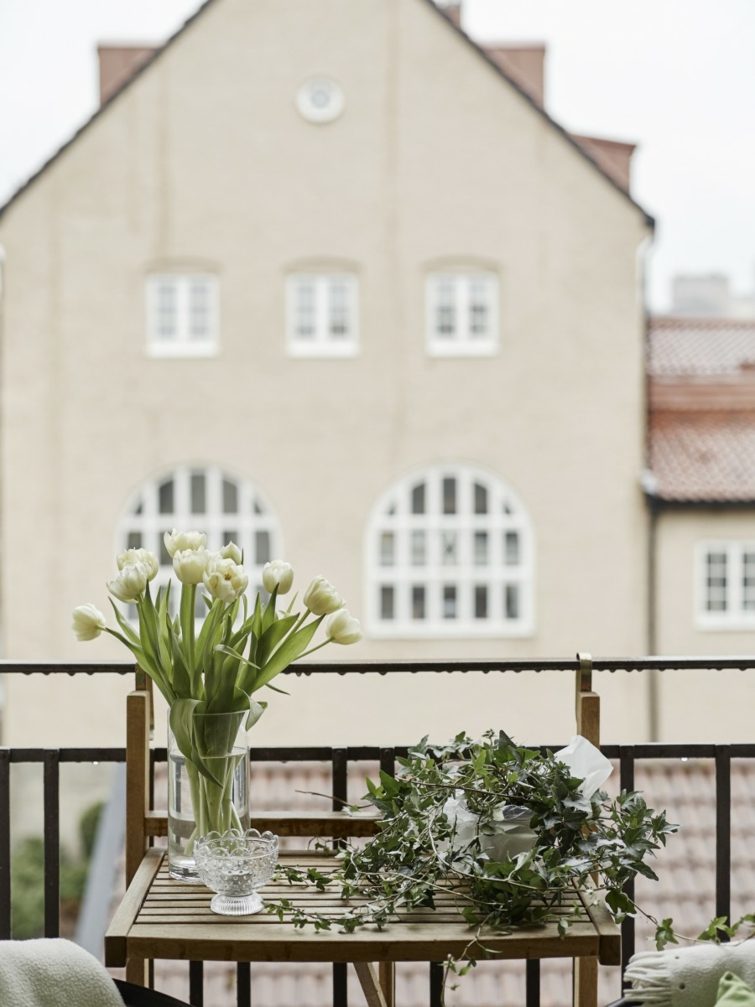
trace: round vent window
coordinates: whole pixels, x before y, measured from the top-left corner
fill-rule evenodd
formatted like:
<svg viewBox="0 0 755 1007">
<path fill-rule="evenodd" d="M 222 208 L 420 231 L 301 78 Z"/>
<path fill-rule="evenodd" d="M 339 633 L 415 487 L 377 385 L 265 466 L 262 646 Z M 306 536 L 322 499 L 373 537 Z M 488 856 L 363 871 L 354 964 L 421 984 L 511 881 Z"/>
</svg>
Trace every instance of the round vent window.
<svg viewBox="0 0 755 1007">
<path fill-rule="evenodd" d="M 342 90 L 336 82 L 327 78 L 312 78 L 303 83 L 297 92 L 296 101 L 297 107 L 301 115 L 310 122 L 325 123 L 335 120 L 342 112 L 344 105 L 344 95 Z"/>
</svg>

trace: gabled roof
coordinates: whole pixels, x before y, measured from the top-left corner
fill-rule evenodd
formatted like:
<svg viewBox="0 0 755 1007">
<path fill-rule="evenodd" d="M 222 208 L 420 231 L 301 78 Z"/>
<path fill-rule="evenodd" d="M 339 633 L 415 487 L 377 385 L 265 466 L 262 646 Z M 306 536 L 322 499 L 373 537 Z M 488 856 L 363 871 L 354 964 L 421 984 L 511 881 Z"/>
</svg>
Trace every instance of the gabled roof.
<svg viewBox="0 0 755 1007">
<path fill-rule="evenodd" d="M 626 200 L 641 213 L 648 226 L 654 228 L 655 221 L 576 140 L 559 124 L 489 55 L 431 0 L 419 0 L 432 10 L 433 14 L 439 17 L 509 86 L 515 90 L 531 107 L 536 114 L 540 116 L 585 160 Z M 0 218 L 10 207 L 87 129 L 144 73 L 148 73 L 150 68 L 180 37 L 216 0 L 204 0 L 195 13 L 185 21 L 182 26 L 115 91 L 69 139 L 20 186 L 0 208 Z"/>
</svg>

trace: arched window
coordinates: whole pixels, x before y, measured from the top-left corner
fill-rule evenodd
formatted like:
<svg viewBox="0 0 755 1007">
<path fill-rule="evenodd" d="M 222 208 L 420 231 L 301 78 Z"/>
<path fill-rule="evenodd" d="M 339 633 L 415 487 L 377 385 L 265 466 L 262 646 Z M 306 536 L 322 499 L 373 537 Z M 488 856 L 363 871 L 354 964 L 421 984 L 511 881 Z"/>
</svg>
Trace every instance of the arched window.
<svg viewBox="0 0 755 1007">
<path fill-rule="evenodd" d="M 216 466 L 181 466 L 168 473 L 143 485 L 132 497 L 119 524 L 117 535 L 117 550 L 142 547 L 152 550 L 160 559 L 160 569 L 156 584 L 166 583 L 172 571 L 172 561 L 165 548 L 163 540 L 164 532 L 174 529 L 206 532 L 208 549 L 215 552 L 232 539 L 243 551 L 245 568 L 250 577 L 249 590 L 252 595 L 261 588 L 261 573 L 264 563 L 281 555 L 281 538 L 278 523 L 269 506 L 250 482 L 232 477 Z M 198 615 L 204 615 L 204 604 L 198 598 Z"/>
<path fill-rule="evenodd" d="M 496 477 L 465 465 L 438 466 L 403 480 L 384 495 L 374 510 L 368 533 L 368 618 L 371 631 L 378 636 L 527 635 L 533 630 L 533 537 L 529 518 L 515 495 Z"/>
</svg>

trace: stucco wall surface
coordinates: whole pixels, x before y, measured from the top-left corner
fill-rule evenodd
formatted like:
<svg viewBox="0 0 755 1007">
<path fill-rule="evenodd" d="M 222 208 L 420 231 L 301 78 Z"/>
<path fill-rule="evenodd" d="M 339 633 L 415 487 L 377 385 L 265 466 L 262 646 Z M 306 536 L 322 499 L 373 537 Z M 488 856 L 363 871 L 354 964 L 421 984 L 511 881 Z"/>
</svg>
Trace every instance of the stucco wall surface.
<svg viewBox="0 0 755 1007">
<path fill-rule="evenodd" d="M 752 654 L 755 646 L 755 631 L 701 628 L 697 618 L 699 571 L 696 565 L 696 550 L 703 542 L 739 542 L 755 540 L 755 517 L 751 511 L 716 508 L 666 509 L 660 513 L 657 526 L 658 630 L 658 653 L 668 655 L 686 654 L 719 656 Z M 658 689 L 661 739 L 669 741 L 694 739 L 702 741 L 730 741 L 751 742 L 753 734 L 753 710 L 755 706 L 755 672 L 749 671 L 684 671 L 666 672 L 658 676 Z"/>
</svg>

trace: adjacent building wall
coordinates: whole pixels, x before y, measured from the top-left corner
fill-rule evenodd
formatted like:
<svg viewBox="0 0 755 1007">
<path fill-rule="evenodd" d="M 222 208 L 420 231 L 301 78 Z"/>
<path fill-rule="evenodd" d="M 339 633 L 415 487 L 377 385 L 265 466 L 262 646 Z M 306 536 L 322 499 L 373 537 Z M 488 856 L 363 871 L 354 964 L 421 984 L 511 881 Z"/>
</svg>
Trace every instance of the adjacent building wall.
<svg viewBox="0 0 755 1007">
<path fill-rule="evenodd" d="M 657 528 L 657 651 L 664 655 L 746 655 L 754 653 L 755 635 L 750 631 L 700 629 L 696 620 L 696 548 L 702 542 L 714 540 L 752 540 L 755 536 L 755 512 L 751 509 L 737 509 L 721 507 L 669 507 L 660 509 Z M 659 722 L 661 740 L 737 741 L 748 742 L 752 739 L 755 702 L 755 675 L 750 671 L 666 671 L 658 676 Z"/>
</svg>

